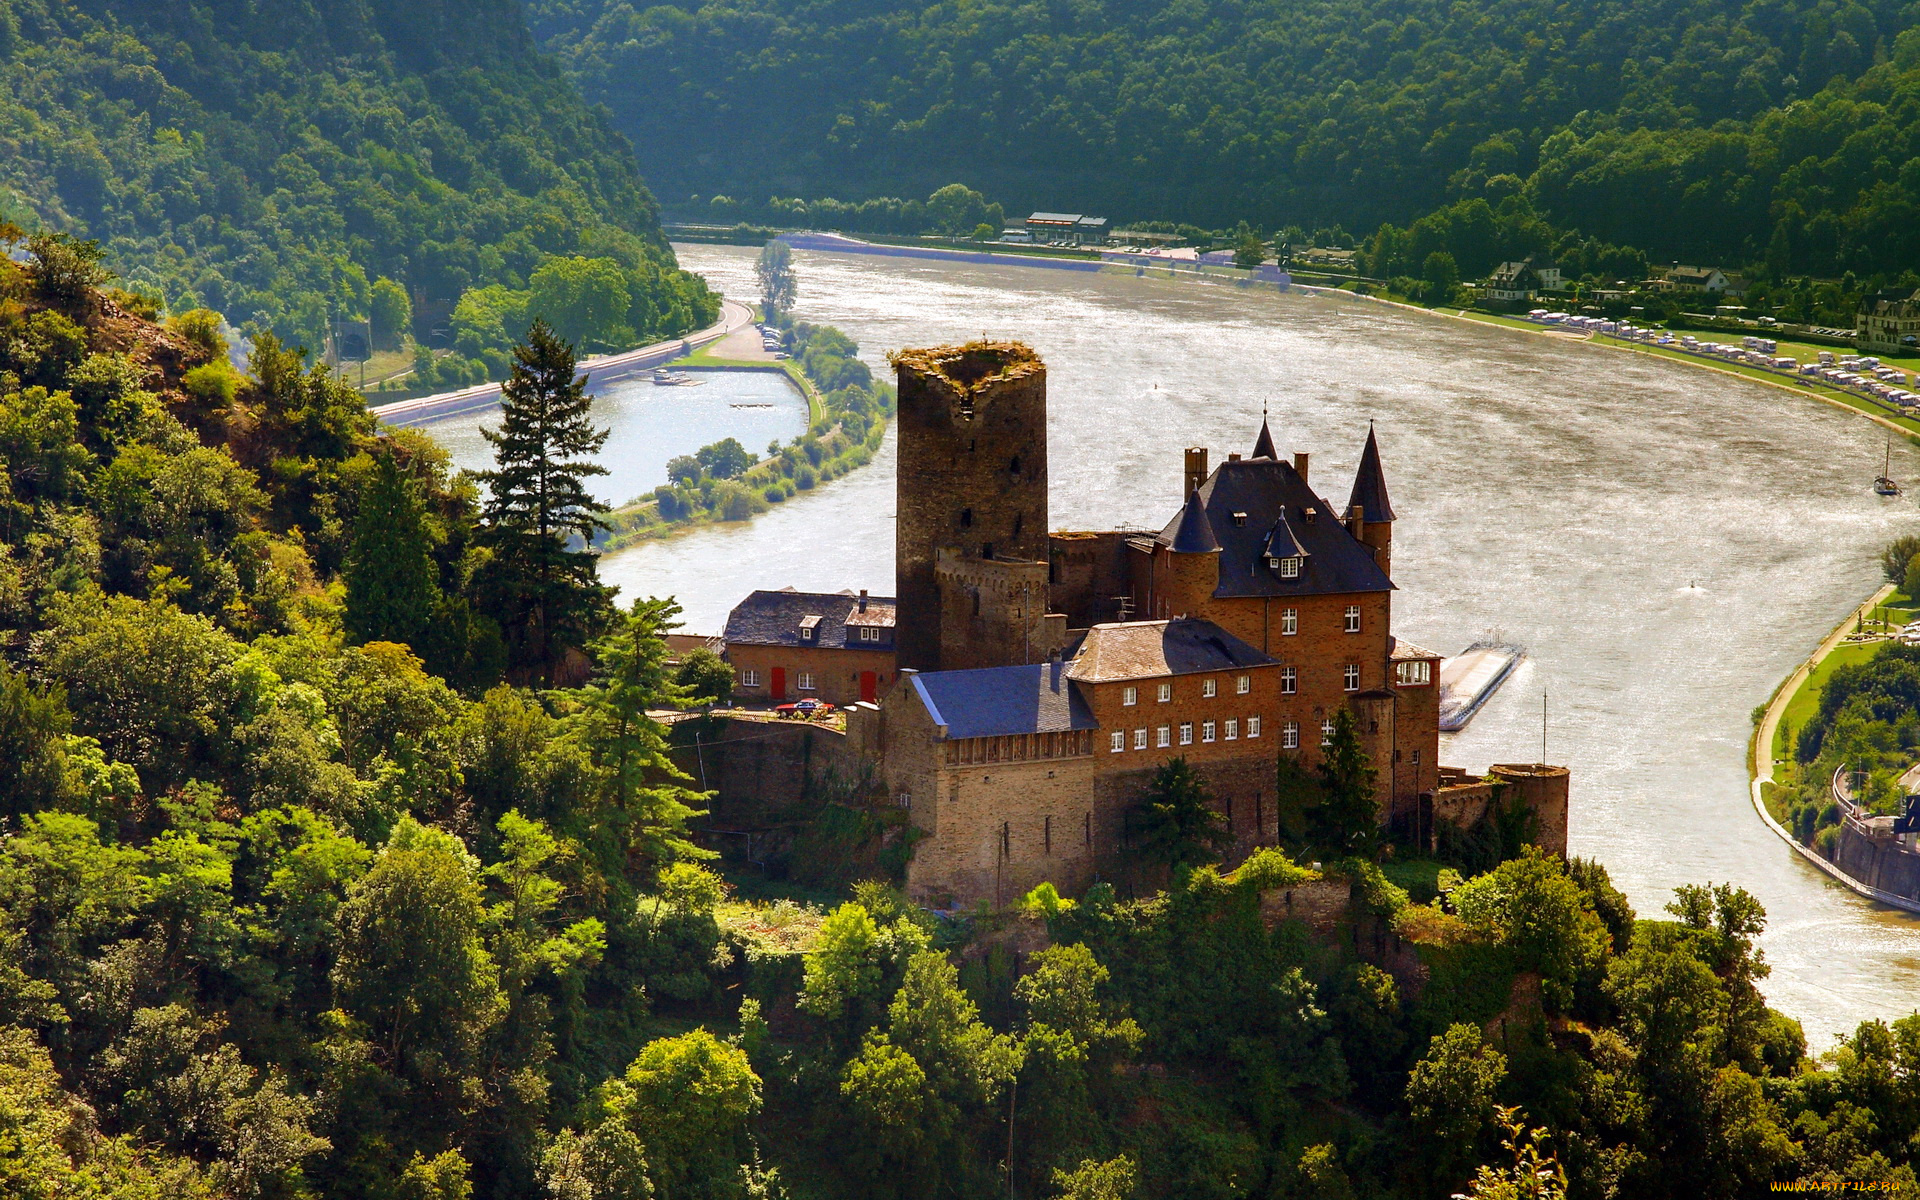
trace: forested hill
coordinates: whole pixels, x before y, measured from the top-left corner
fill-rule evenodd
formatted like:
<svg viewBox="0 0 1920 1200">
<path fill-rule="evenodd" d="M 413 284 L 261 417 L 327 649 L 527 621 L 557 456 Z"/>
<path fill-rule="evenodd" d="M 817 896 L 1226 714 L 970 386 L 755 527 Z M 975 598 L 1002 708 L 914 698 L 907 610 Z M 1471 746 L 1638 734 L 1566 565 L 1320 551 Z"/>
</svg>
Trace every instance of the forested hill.
<svg viewBox="0 0 1920 1200">
<path fill-rule="evenodd" d="M 1830 218 L 1808 256 L 1863 240 L 1847 228 L 1898 224 L 1875 187 L 1920 195 L 1920 179 L 1907 180 L 1920 35 L 1899 38 L 1920 16 L 1909 0 L 1634 0 L 1599 5 L 1571 0 L 1304 0 L 1136 0 L 1066 4 L 758 1 L 654 6 L 634 0 L 529 0 L 534 33 L 576 71 L 589 98 L 606 102 L 635 143 L 663 138 L 700 143 L 702 154 L 645 163 L 663 196 L 919 195 L 957 178 L 1017 206 L 1230 224 L 1343 224 L 1358 231 L 1535 176 L 1547 216 L 1608 238 L 1675 254 L 1761 252 L 1789 203 Z"/>
<path fill-rule="evenodd" d="M 559 68 L 535 51 L 516 0 L 168 0 L 0 0 L 0 219 L 100 239 L 127 287 L 156 294 L 177 312 L 204 305 L 317 349 L 331 318 L 364 318 L 372 282 L 388 276 L 430 303 L 449 305 L 470 285 L 520 286 L 549 255 L 606 256 L 635 269 L 674 265 L 629 149 L 580 99 Z"/>
</svg>

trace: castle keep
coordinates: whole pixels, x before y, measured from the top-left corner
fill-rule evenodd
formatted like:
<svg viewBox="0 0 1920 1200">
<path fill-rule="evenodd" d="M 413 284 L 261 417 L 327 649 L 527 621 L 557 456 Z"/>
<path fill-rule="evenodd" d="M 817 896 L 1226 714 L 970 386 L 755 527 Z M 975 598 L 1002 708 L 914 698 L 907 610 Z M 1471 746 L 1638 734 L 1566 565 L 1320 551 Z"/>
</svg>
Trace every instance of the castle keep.
<svg viewBox="0 0 1920 1200">
<path fill-rule="evenodd" d="M 1128 818 L 1157 768 L 1181 756 L 1206 780 L 1239 857 L 1280 837 L 1279 757 L 1313 771 L 1339 711 L 1349 710 L 1377 774 L 1380 819 L 1419 835 L 1463 812 L 1483 812 L 1502 787 L 1441 775 L 1438 721 L 1438 656 L 1392 634 L 1392 505 L 1377 440 L 1370 429 L 1344 505 L 1314 491 L 1306 453 L 1283 460 L 1264 421 L 1250 452 L 1212 465 L 1207 448 L 1185 450 L 1183 494 L 1161 532 L 1049 532 L 1046 486 L 1046 367 L 1019 343 L 979 342 L 895 354 L 899 399 L 897 679 L 878 699 L 849 711 L 849 749 L 867 759 L 920 834 L 908 870 L 908 891 L 920 900 L 1003 903 L 1043 881 L 1078 891 L 1116 861 L 1128 841 Z M 1536 813 L 1547 849 L 1565 852 L 1565 771 L 1542 767 L 1516 793 Z"/>
</svg>

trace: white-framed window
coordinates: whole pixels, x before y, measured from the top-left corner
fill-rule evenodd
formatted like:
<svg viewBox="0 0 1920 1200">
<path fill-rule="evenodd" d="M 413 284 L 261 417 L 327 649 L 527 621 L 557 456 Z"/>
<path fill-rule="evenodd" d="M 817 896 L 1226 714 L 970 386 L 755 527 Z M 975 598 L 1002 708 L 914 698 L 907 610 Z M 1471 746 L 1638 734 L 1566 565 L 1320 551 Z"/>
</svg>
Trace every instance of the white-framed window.
<svg viewBox="0 0 1920 1200">
<path fill-rule="evenodd" d="M 1122 702 L 1123 706 L 1133 706 L 1137 704 L 1138 696 L 1138 690 L 1136 686 L 1129 685 L 1123 688 L 1122 697 Z"/>
<path fill-rule="evenodd" d="M 1201 727 L 1201 743 L 1213 743 L 1216 739 L 1216 721 L 1204 721 Z"/>
<path fill-rule="evenodd" d="M 1396 683 L 1402 687 L 1431 685 L 1431 664 L 1430 660 L 1415 660 L 1396 663 Z"/>
<path fill-rule="evenodd" d="M 1297 749 L 1299 745 L 1299 727 L 1297 722 L 1290 720 L 1284 723 L 1282 731 L 1282 749 Z"/>
<path fill-rule="evenodd" d="M 1145 750 L 1148 746 L 1148 730 L 1144 728 L 1136 728 L 1133 732 L 1133 749 L 1138 750 Z"/>
<path fill-rule="evenodd" d="M 740 671 L 740 683 L 742 687 L 752 688 L 760 685 L 760 677 L 757 669 L 747 668 Z"/>
<path fill-rule="evenodd" d="M 1223 739 L 1228 741 L 1237 740 L 1239 728 L 1239 719 L 1226 719 L 1224 722 Z"/>
<path fill-rule="evenodd" d="M 1193 743 L 1193 724 L 1190 722 L 1182 722 L 1179 727 L 1179 745 L 1189 745 Z"/>
<path fill-rule="evenodd" d="M 1248 694 L 1251 689 L 1251 676 L 1243 674 L 1236 677 L 1236 693 L 1241 695 Z"/>
<path fill-rule="evenodd" d="M 1161 725 L 1156 728 L 1156 748 L 1165 748 L 1171 746 L 1171 725 Z"/>
<path fill-rule="evenodd" d="M 1157 694 L 1157 701 L 1160 703 L 1166 703 L 1171 701 L 1172 697 L 1172 685 L 1169 683 L 1162 683 L 1158 685 Z"/>
<path fill-rule="evenodd" d="M 1361 610 L 1359 605 L 1349 605 L 1345 607 L 1344 622 L 1344 632 L 1351 634 L 1361 633 Z"/>
<path fill-rule="evenodd" d="M 881 640 L 881 630 L 877 627 L 863 626 L 859 628 L 858 640 L 865 642 L 877 642 Z"/>
<path fill-rule="evenodd" d="M 797 675 L 797 689 L 805 691 L 816 690 L 815 675 L 809 671 L 803 671 Z"/>
<path fill-rule="evenodd" d="M 1323 720 L 1321 744 L 1323 747 L 1329 745 L 1332 740 L 1334 729 L 1334 722 L 1330 719 Z"/>
<path fill-rule="evenodd" d="M 1281 633 L 1285 636 L 1292 636 L 1298 633 L 1298 610 L 1293 608 L 1288 608 L 1283 610 L 1281 617 Z"/>
<path fill-rule="evenodd" d="M 1262 718 L 1256 716 L 1250 716 L 1246 722 L 1246 736 L 1250 739 L 1258 739 L 1261 735 Z"/>
<path fill-rule="evenodd" d="M 1300 573 L 1302 562 L 1300 557 L 1286 557 L 1278 560 L 1279 575 L 1283 578 L 1297 578 Z"/>
<path fill-rule="evenodd" d="M 1281 673 L 1281 692 L 1288 695 L 1295 694 L 1297 690 L 1297 668 L 1290 666 L 1283 666 Z"/>
<path fill-rule="evenodd" d="M 1110 752 L 1117 753 L 1121 752 L 1125 749 L 1126 737 L 1124 731 L 1113 731 L 1110 736 Z"/>
<path fill-rule="evenodd" d="M 1214 698 L 1217 694 L 1217 681 L 1212 678 L 1208 678 L 1202 681 L 1202 694 L 1203 698 Z"/>
<path fill-rule="evenodd" d="M 1412 753 L 1412 761 L 1414 766 L 1419 766 L 1421 762 L 1421 750 L 1416 748 Z"/>
<path fill-rule="evenodd" d="M 1352 692 L 1359 690 L 1360 684 L 1360 669 L 1358 664 L 1350 663 L 1343 667 L 1343 686 L 1345 691 Z"/>
</svg>

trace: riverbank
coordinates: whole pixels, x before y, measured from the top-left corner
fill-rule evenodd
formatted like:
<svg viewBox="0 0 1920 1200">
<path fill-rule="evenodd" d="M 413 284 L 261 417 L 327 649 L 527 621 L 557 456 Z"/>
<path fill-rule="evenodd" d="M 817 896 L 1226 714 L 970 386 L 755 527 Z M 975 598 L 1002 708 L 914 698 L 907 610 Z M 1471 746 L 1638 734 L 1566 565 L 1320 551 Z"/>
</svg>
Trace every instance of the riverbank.
<svg viewBox="0 0 1920 1200">
<path fill-rule="evenodd" d="M 1768 828 L 1814 866 L 1859 896 L 1920 915 L 1920 900 L 1890 893 L 1856 879 L 1813 849 L 1802 844 L 1777 818 L 1768 802 L 1768 789 L 1775 786 L 1774 770 L 1784 751 L 1791 752 L 1780 736 L 1781 722 L 1790 715 L 1809 712 L 1825 679 L 1847 660 L 1865 658 L 1878 643 L 1848 644 L 1846 640 L 1864 613 L 1879 607 L 1896 594 L 1896 587 L 1889 583 L 1831 631 L 1810 656 L 1776 690 L 1755 727 L 1749 747 L 1750 791 L 1753 808 Z"/>
</svg>

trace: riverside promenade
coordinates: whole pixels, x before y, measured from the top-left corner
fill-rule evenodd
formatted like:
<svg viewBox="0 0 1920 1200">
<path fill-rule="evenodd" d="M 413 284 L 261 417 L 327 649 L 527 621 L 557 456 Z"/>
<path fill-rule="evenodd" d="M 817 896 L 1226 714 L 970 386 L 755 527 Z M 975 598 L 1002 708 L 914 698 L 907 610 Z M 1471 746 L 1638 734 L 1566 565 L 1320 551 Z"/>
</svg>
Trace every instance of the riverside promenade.
<svg viewBox="0 0 1920 1200">
<path fill-rule="evenodd" d="M 1808 846 L 1802 844 L 1772 816 L 1766 805 L 1763 793 L 1764 785 L 1774 782 L 1774 742 L 1781 720 L 1792 699 L 1822 661 L 1843 643 L 1856 616 L 1849 614 L 1777 689 L 1755 730 L 1750 747 L 1751 778 L 1750 795 L 1755 810 L 1765 825 L 1810 863 L 1847 888 L 1868 899 L 1910 912 L 1920 913 L 1920 900 L 1897 895 L 1857 880 Z M 1862 606 L 1863 610 L 1875 608 L 1896 592 L 1895 585 L 1887 584 Z"/>
<path fill-rule="evenodd" d="M 751 308 L 737 301 L 723 298 L 720 321 L 698 332 L 611 355 L 589 357 L 579 362 L 578 369 L 592 385 L 611 382 L 687 355 L 694 350 L 726 338 L 754 323 Z M 393 426 L 411 426 L 458 415 L 484 411 L 499 406 L 501 383 L 489 382 L 467 388 L 373 407 L 371 411 L 384 423 Z"/>
</svg>

